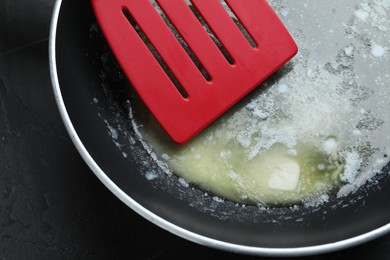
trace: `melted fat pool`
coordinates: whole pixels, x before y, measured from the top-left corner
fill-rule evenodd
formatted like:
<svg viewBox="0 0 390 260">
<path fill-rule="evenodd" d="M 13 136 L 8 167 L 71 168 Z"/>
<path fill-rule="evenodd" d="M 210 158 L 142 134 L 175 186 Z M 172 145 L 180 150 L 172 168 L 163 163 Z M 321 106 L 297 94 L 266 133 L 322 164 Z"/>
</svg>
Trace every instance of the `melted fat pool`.
<svg viewBox="0 0 390 260">
<path fill-rule="evenodd" d="M 204 138 L 209 132 L 184 146 L 178 146 L 161 142 L 156 138 L 146 134 L 148 140 L 161 160 L 165 162 L 168 166 L 175 173 L 204 190 L 239 203 L 254 204 L 282 205 L 299 203 L 317 196 L 334 191 L 340 184 L 340 174 L 343 169 L 343 164 L 327 153 L 304 145 L 297 145 L 292 149 L 280 144 L 275 144 L 259 156 L 248 160 L 246 153 L 246 148 L 235 142 L 228 142 L 219 137 L 209 138 Z"/>
</svg>

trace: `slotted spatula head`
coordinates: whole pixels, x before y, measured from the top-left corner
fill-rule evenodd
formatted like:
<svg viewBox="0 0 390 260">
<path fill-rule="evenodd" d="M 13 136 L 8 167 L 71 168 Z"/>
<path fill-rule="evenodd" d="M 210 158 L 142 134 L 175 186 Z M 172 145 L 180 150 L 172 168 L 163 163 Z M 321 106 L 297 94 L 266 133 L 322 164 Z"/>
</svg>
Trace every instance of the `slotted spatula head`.
<svg viewBox="0 0 390 260">
<path fill-rule="evenodd" d="M 193 137 L 294 56 L 297 52 L 296 44 L 280 20 L 265 0 L 157 0 L 153 3 L 149 0 L 92 0 L 93 8 L 99 24 L 113 52 L 128 78 L 147 106 L 165 130 L 176 143 L 184 143 Z"/>
</svg>

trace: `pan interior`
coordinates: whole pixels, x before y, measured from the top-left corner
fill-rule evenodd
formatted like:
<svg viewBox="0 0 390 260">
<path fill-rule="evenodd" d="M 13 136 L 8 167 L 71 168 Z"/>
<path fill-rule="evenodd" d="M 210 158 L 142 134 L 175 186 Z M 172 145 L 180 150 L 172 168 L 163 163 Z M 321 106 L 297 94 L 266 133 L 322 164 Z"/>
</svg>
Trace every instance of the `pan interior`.
<svg viewBox="0 0 390 260">
<path fill-rule="evenodd" d="M 100 168 L 128 197 L 133 199 L 147 211 L 155 214 L 176 226 L 206 237 L 234 244 L 265 248 L 292 248 L 307 247 L 332 243 L 359 236 L 389 223 L 390 215 L 390 208 L 384 206 L 390 194 L 388 175 L 388 167 L 383 168 L 383 172 L 361 189 L 342 197 L 330 199 L 328 203 L 308 208 L 300 206 L 272 208 L 243 205 L 228 201 L 220 201 L 198 189 L 182 184 L 175 175 L 167 174 L 140 141 L 129 117 L 130 103 L 132 94 L 125 78 L 112 55 L 102 36 L 96 32 L 98 28 L 88 1 L 67 0 L 62 3 L 57 27 L 56 44 L 56 54 L 59 84 L 65 107 L 74 127 L 86 150 Z M 281 1 L 270 1 L 279 4 L 280 14 L 286 14 Z M 380 49 L 372 48 L 375 55 Z M 357 12 L 357 20 L 362 15 Z"/>
</svg>

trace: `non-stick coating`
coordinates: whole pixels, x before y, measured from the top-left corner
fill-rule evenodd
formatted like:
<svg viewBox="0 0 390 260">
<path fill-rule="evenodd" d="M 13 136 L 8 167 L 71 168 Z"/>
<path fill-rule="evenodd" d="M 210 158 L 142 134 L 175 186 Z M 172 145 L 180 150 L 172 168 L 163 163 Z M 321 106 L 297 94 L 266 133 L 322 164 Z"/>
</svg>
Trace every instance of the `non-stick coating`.
<svg viewBox="0 0 390 260">
<path fill-rule="evenodd" d="M 64 99 L 58 98 L 60 108 L 64 105 L 77 135 L 86 149 L 79 148 L 80 152 L 91 156 L 92 159 L 110 180 L 126 194 L 118 195 L 120 199 L 157 224 L 183 237 L 206 245 L 229 250 L 257 254 L 286 254 L 293 255 L 329 251 L 364 242 L 388 231 L 390 219 L 390 208 L 387 201 L 390 197 L 389 178 L 385 177 L 380 178 L 377 185 L 372 184 L 344 198 L 332 200 L 324 205 L 309 209 L 302 207 L 267 210 L 256 207 L 239 205 L 228 202 L 221 203 L 213 200 L 212 196 L 205 196 L 203 192 L 193 188 L 175 184 L 175 177 L 164 177 L 162 181 L 154 183 L 145 178 L 145 172 L 148 168 L 156 170 L 153 160 L 143 159 L 139 157 L 148 155 L 134 152 L 142 149 L 141 144 L 137 141 L 120 150 L 107 129 L 110 124 L 120 128 L 122 133 L 128 133 L 128 139 L 122 139 L 122 145 L 127 140 L 132 140 L 133 129 L 126 113 L 126 105 L 127 85 L 119 72 L 113 69 L 113 75 L 102 74 L 100 62 L 111 57 L 99 52 L 102 39 L 93 36 L 93 31 L 97 28 L 89 1 L 64 0 L 61 5 L 57 24 L 53 24 L 57 34 L 52 36 L 55 43 L 54 60 L 58 73 L 59 88 L 56 94 Z M 123 149 L 127 149 L 128 157 L 124 156 Z M 155 215 L 160 217 L 163 221 L 153 219 Z M 74 133 L 69 132 L 75 141 Z M 204 204 L 203 208 L 196 200 Z M 111 189 L 109 181 L 106 185 Z M 143 165 L 143 161 L 150 165 Z M 387 176 L 386 172 L 381 175 Z"/>
</svg>

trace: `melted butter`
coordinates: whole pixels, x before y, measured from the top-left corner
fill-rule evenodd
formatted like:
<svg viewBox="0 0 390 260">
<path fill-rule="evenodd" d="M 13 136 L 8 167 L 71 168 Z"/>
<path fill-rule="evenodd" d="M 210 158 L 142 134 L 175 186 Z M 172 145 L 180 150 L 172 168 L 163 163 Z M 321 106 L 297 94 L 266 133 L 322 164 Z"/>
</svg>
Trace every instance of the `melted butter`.
<svg viewBox="0 0 390 260">
<path fill-rule="evenodd" d="M 143 115 L 137 119 L 143 138 L 150 144 L 158 159 L 166 163 L 169 169 L 191 184 L 207 192 L 239 203 L 252 204 L 283 205 L 297 204 L 336 190 L 341 183 L 340 176 L 344 168 L 343 162 L 334 154 L 332 148 L 336 147 L 337 139 L 332 136 L 324 139 L 317 147 L 302 143 L 292 145 L 287 142 L 283 144 L 276 139 L 272 145 L 254 155 L 253 150 L 257 151 L 255 140 L 259 135 L 244 136 L 240 130 L 227 127 L 226 118 L 232 115 L 227 115 L 218 121 L 187 144 L 183 145 L 178 145 L 169 140 L 152 117 L 144 109 L 140 109 Z"/>
</svg>

